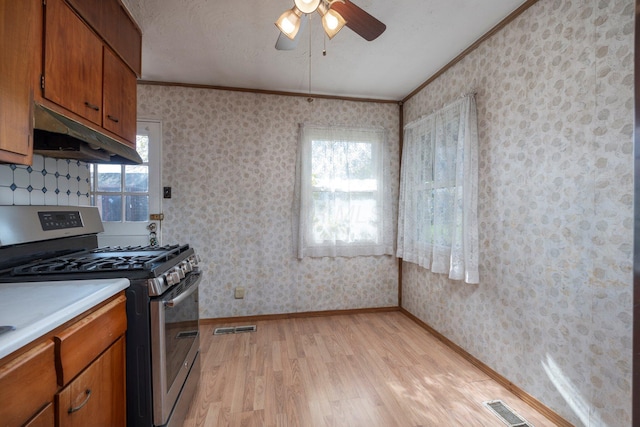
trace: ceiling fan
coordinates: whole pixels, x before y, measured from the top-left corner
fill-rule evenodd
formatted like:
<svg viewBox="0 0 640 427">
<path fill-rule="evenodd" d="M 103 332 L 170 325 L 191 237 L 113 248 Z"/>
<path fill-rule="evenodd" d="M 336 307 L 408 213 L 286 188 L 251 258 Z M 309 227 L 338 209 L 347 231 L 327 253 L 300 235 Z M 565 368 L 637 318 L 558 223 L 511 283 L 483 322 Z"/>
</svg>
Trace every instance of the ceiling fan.
<svg viewBox="0 0 640 427">
<path fill-rule="evenodd" d="M 331 40 L 345 25 L 369 42 L 374 40 L 385 31 L 386 25 L 353 3 L 349 0 L 294 0 L 294 6 L 282 14 L 274 24 L 281 30 L 276 45 L 277 50 L 292 50 L 297 46 L 299 38 L 297 36 L 306 25 L 309 19 L 308 15 L 316 11 L 321 15 L 324 31 Z"/>
</svg>

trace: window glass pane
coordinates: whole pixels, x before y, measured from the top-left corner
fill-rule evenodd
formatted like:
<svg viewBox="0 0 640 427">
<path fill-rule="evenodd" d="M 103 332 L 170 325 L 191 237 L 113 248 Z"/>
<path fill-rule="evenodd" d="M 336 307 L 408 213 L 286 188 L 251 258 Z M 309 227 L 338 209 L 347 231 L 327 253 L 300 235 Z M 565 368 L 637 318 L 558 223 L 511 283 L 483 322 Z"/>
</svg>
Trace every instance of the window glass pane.
<svg viewBox="0 0 640 427">
<path fill-rule="evenodd" d="M 103 221 L 119 222 L 122 221 L 122 195 L 95 195 L 95 204 L 98 208 L 100 212 Z"/>
<path fill-rule="evenodd" d="M 346 243 L 361 242 L 378 242 L 378 223 L 376 194 L 364 192 L 336 192 L 318 191 L 313 193 L 314 206 L 313 211 L 313 228 L 312 235 L 313 241 L 317 244 L 329 241 L 334 241 Z"/>
<path fill-rule="evenodd" d="M 121 192 L 121 179 L 122 169 L 120 165 L 107 165 L 101 164 L 97 166 L 97 179 L 96 191 L 113 192 Z"/>
<path fill-rule="evenodd" d="M 136 149 L 138 153 L 142 159 L 144 163 L 148 163 L 149 159 L 149 135 L 136 135 Z"/>
<path fill-rule="evenodd" d="M 148 196 L 135 196 L 131 195 L 126 197 L 126 207 L 125 220 L 129 222 L 134 222 L 147 221 L 149 216 L 148 201 Z"/>
<path fill-rule="evenodd" d="M 453 210 L 455 198 L 455 187 L 453 188 L 441 188 L 433 190 L 433 217 L 439 220 L 433 220 L 433 232 L 432 236 L 434 244 L 440 247 L 450 247 L 451 243 L 453 218 Z"/>
<path fill-rule="evenodd" d="M 372 143 L 349 143 L 349 153 L 347 161 L 349 175 L 351 179 L 357 178 L 362 179 L 370 179 L 374 177 L 374 172 L 372 154 Z"/>
<path fill-rule="evenodd" d="M 148 166 L 142 165 L 137 165 L 133 166 L 125 166 L 125 192 L 147 192 L 148 190 L 149 179 L 148 178 L 149 173 L 148 170 Z"/>
<path fill-rule="evenodd" d="M 375 176 L 376 172 L 373 160 L 373 143 L 318 141 L 312 141 L 312 186 L 320 188 L 342 191 L 369 191 L 376 188 Z"/>
<path fill-rule="evenodd" d="M 374 193 L 352 193 L 350 207 L 350 240 L 354 242 L 378 242 L 378 229 L 377 202 Z"/>
</svg>

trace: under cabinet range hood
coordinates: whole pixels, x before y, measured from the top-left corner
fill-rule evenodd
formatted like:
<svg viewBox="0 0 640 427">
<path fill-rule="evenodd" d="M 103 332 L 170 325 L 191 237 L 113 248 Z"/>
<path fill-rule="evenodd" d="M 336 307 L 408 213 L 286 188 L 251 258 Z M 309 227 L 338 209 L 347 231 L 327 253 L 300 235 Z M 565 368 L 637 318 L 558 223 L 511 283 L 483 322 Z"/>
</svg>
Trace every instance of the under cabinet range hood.
<svg viewBox="0 0 640 427">
<path fill-rule="evenodd" d="M 59 114 L 37 103 L 34 110 L 34 153 L 49 157 L 83 160 L 90 163 L 137 164 L 144 163 L 136 150 L 118 141 Z"/>
</svg>

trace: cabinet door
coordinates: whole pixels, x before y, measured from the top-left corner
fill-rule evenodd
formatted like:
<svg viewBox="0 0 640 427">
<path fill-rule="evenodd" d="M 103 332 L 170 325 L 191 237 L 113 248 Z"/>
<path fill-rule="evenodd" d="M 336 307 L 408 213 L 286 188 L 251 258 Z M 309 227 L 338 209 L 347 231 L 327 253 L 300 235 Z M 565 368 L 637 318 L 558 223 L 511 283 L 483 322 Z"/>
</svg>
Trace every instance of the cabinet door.
<svg viewBox="0 0 640 427">
<path fill-rule="evenodd" d="M 66 0 L 84 19 L 124 61 L 139 76 L 141 72 L 141 34 L 140 30 L 119 0 Z"/>
<path fill-rule="evenodd" d="M 56 401 L 59 427 L 111 426 L 116 427 L 126 425 L 125 396 L 125 348 L 124 337 L 121 337 L 66 387 L 56 395 Z"/>
<path fill-rule="evenodd" d="M 136 76 L 109 48 L 105 47 L 104 52 L 103 97 L 103 108 L 104 112 L 103 123 L 104 128 L 120 136 L 131 143 L 131 146 L 135 147 L 136 131 Z"/>
<path fill-rule="evenodd" d="M 27 423 L 24 427 L 55 427 L 55 418 L 54 407 L 52 403 L 49 403 L 46 407 L 35 416 L 32 420 Z"/>
<path fill-rule="evenodd" d="M 102 42 L 76 14 L 61 0 L 47 0 L 45 11 L 45 48 L 44 57 L 45 65 L 44 97 L 69 110 L 97 124 L 102 126 Z"/>
<path fill-rule="evenodd" d="M 32 124 L 35 81 L 38 79 L 39 71 L 36 63 L 40 48 L 41 2 L 34 0 L 0 0 L 0 50 L 1 54 L 0 67 L 0 161 L 24 164 L 30 164 L 32 157 L 32 139 L 33 129 Z"/>
<path fill-rule="evenodd" d="M 56 383 L 54 351 L 54 343 L 49 340 L 42 343 L 0 367 L 0 407 L 0 422 L 4 425 L 22 425 L 48 403 L 52 401 L 52 397 L 56 390 Z"/>
</svg>

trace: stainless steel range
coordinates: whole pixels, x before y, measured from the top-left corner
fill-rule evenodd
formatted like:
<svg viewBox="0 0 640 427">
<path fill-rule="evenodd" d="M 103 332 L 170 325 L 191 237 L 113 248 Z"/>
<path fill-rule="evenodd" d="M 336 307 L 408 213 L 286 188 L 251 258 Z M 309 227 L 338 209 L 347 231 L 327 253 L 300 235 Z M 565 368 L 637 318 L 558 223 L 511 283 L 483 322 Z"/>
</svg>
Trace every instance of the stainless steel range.
<svg viewBox="0 0 640 427">
<path fill-rule="evenodd" d="M 127 302 L 127 419 L 129 427 L 166 426 L 181 426 L 196 388 L 200 374 L 198 292 L 201 276 L 195 251 L 187 245 L 132 247 L 97 247 L 97 234 L 104 230 L 96 207 L 14 206 L 0 206 L 0 282 L 8 283 L 61 280 L 89 280 L 101 278 L 127 278 L 131 286 L 126 290 Z"/>
</svg>

